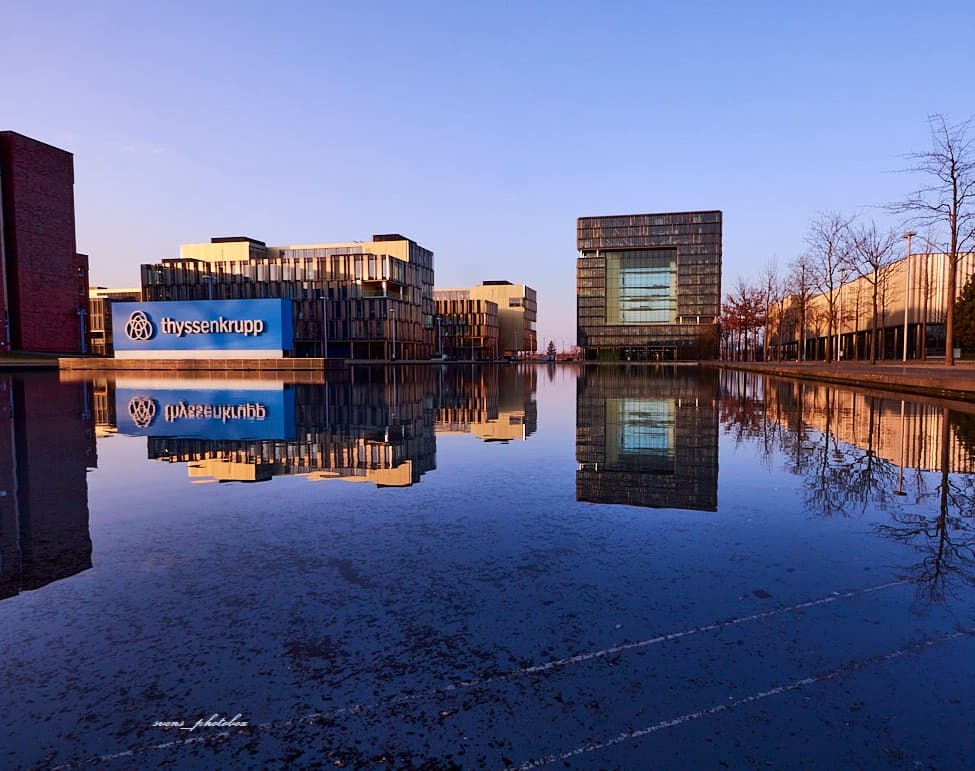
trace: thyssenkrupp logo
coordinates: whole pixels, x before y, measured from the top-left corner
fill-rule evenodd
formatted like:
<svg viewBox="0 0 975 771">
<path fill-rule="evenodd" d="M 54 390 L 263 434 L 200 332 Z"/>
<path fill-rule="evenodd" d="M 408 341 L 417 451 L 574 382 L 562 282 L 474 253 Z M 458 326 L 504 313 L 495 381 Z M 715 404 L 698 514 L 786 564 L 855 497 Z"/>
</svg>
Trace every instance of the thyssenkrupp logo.
<svg viewBox="0 0 975 771">
<path fill-rule="evenodd" d="M 125 332 L 128 338 L 135 341 L 148 341 L 155 335 L 155 328 L 146 313 L 140 310 L 136 310 L 131 313 L 125 326 Z"/>
</svg>

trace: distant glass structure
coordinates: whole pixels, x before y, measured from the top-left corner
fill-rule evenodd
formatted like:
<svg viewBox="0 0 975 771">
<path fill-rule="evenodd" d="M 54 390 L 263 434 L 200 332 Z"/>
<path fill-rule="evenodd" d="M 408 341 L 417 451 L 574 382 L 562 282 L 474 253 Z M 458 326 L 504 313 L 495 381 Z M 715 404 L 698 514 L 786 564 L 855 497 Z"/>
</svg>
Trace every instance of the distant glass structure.
<svg viewBox="0 0 975 771">
<path fill-rule="evenodd" d="M 579 218 L 577 222 L 577 338 L 587 360 L 644 361 L 714 359 L 718 352 L 718 318 L 720 313 L 722 218 L 720 210 L 662 214 L 648 214 Z"/>
<path fill-rule="evenodd" d="M 576 496 L 579 501 L 658 508 L 716 511 L 718 476 L 718 376 L 714 369 L 681 367 L 677 365 L 603 366 L 588 366 L 577 379 L 576 426 Z"/>
</svg>

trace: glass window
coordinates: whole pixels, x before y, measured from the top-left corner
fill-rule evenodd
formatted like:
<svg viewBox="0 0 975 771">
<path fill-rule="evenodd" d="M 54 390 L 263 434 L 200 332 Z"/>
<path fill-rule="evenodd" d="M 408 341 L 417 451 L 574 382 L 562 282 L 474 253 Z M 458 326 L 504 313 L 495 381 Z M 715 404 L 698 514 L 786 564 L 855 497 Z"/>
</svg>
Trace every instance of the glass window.
<svg viewBox="0 0 975 771">
<path fill-rule="evenodd" d="M 676 316 L 676 249 L 650 249 L 612 252 L 605 252 L 606 262 L 606 322 L 613 324 L 659 324 L 674 323 Z"/>
</svg>

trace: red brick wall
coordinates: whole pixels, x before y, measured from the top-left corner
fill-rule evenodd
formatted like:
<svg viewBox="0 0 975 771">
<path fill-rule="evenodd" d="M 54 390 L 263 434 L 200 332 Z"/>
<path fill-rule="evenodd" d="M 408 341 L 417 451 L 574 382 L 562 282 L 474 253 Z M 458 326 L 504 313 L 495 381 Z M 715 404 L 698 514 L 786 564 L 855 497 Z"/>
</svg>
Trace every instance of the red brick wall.
<svg viewBox="0 0 975 771">
<path fill-rule="evenodd" d="M 87 258 L 76 253 L 73 187 L 73 157 L 70 153 L 12 132 L 0 132 L 0 176 L 2 180 L 5 262 L 12 348 L 27 351 L 80 352 L 82 348 L 78 310 L 86 306 Z"/>
</svg>

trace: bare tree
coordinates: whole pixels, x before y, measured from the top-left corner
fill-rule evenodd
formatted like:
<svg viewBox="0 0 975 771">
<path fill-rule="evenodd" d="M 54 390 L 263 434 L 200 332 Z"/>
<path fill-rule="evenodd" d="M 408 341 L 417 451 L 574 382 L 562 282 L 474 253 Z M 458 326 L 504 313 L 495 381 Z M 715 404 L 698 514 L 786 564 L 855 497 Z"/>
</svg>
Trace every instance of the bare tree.
<svg viewBox="0 0 975 771">
<path fill-rule="evenodd" d="M 923 176 L 921 186 L 904 201 L 891 205 L 893 211 L 909 215 L 911 224 L 919 227 L 934 226 L 939 249 L 947 255 L 948 271 L 946 286 L 946 340 L 945 365 L 954 365 L 953 345 L 954 339 L 953 307 L 956 295 L 958 263 L 960 259 L 975 243 L 975 137 L 969 136 L 972 129 L 972 119 L 956 124 L 949 124 L 944 115 L 936 114 L 929 117 L 932 145 L 930 150 L 905 156 L 913 164 L 906 170 Z"/>
<path fill-rule="evenodd" d="M 852 218 L 833 212 L 827 212 L 818 214 L 811 224 L 806 239 L 809 248 L 807 253 L 813 286 L 823 295 L 827 305 L 827 333 L 824 359 L 828 362 L 833 361 L 833 334 L 837 320 L 837 304 L 844 273 L 847 269 L 850 248 L 849 239 L 849 228 Z"/>
<path fill-rule="evenodd" d="M 809 305 L 814 292 L 812 280 L 812 271 L 809 258 L 805 255 L 801 255 L 790 265 L 790 272 L 787 283 L 792 306 L 797 316 L 798 327 L 797 342 L 798 352 L 796 361 L 805 360 L 805 333 L 808 322 Z"/>
<path fill-rule="evenodd" d="M 847 256 L 849 267 L 869 284 L 872 312 L 870 356 L 871 365 L 876 363 L 879 309 L 883 279 L 887 269 L 895 260 L 895 246 L 899 240 L 894 230 L 880 231 L 873 221 L 850 226 L 851 248 Z"/>
<path fill-rule="evenodd" d="M 782 282 L 776 260 L 773 256 L 767 261 L 760 275 L 759 291 L 763 306 L 763 316 L 765 324 L 763 346 L 763 359 L 768 360 L 768 354 L 771 336 L 771 327 L 773 316 L 772 309 L 775 304 L 779 302 L 783 293 Z M 779 335 L 779 345 L 778 358 L 781 359 L 781 335 Z M 776 321 L 781 330 L 781 313 Z"/>
</svg>

